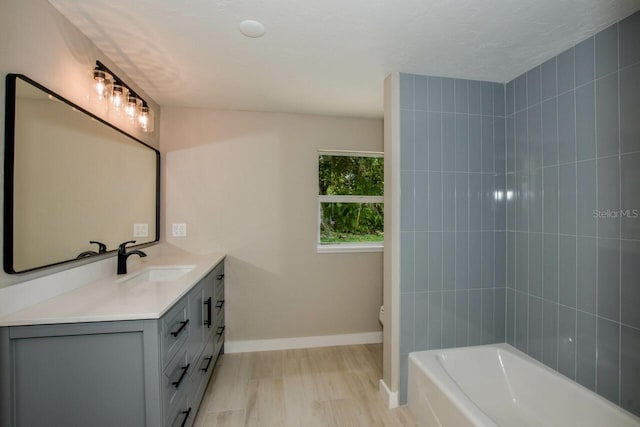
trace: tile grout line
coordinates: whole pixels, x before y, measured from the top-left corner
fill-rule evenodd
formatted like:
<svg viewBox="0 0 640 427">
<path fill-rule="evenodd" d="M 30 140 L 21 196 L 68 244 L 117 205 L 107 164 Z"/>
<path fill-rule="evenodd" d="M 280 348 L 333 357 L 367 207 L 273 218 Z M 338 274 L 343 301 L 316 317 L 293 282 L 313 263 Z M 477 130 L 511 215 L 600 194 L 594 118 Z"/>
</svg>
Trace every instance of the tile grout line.
<svg viewBox="0 0 640 427">
<path fill-rule="evenodd" d="M 618 399 L 617 404 L 620 405 L 622 400 L 622 342 L 622 252 L 622 218 L 618 224 L 619 228 L 618 232 L 619 269 L 618 310 Z M 621 96 L 621 81 L 619 72 L 620 66 L 620 53 L 619 30 L 619 24 L 615 23 L 616 33 L 616 43 L 617 65 L 616 69 L 617 79 L 617 99 L 618 119 L 617 123 L 618 129 L 618 186 L 618 199 L 621 210 L 622 208 L 622 163 L 620 154 L 622 150 L 621 143 L 621 104 L 620 100 Z"/>
<path fill-rule="evenodd" d="M 507 328 L 504 334 L 508 334 L 509 325 L 512 331 L 512 341 L 515 347 L 515 297 L 516 253 L 515 214 L 516 212 L 515 199 L 513 196 L 507 212 L 507 221 L 509 218 L 509 212 L 513 210 L 513 220 L 511 224 L 512 229 L 513 241 L 514 246 L 512 249 L 514 253 L 513 260 L 512 271 L 513 269 L 513 288 L 509 289 L 513 297 L 513 301 L 507 296 L 506 300 L 507 300 L 505 317 L 508 317 L 508 311 L 509 303 L 511 304 L 513 313 L 513 318 L 510 323 L 506 322 Z M 511 137 L 512 143 L 512 149 L 513 183 L 513 194 L 515 194 L 516 145 L 515 142 L 515 80 L 513 80 L 511 98 L 511 104 L 513 108 L 511 112 L 511 135 L 506 135 L 506 140 Z M 506 131 L 504 132 L 508 133 L 508 124 L 505 122 Z M 507 88 L 505 88 L 505 98 L 507 98 Z M 510 239 L 507 236 L 507 247 Z M 509 273 L 510 269 L 507 268 L 507 276 Z M 507 163 L 507 170 L 509 169 Z M 509 146 L 507 142 L 507 147 Z"/>
<path fill-rule="evenodd" d="M 541 326 L 540 335 L 541 335 L 540 342 L 540 360 L 544 360 L 544 303 L 541 299 Z M 544 195 L 544 167 L 541 171 L 542 188 L 540 189 L 541 199 L 541 216 L 542 214 L 541 223 L 541 229 L 543 233 L 545 229 L 544 212 L 545 212 Z M 544 296 L 544 274 L 545 270 L 544 259 L 544 233 L 541 237 L 540 260 L 542 272 L 541 277 L 541 295 Z M 542 119 L 542 102 L 541 100 L 540 127 L 541 163 L 544 166 L 544 129 Z M 542 68 L 540 65 L 540 98 L 542 98 Z"/>
<path fill-rule="evenodd" d="M 526 349 L 525 353 L 529 354 L 530 349 L 529 348 L 530 339 L 529 335 L 530 323 L 530 312 L 529 308 L 530 296 L 530 247 L 531 199 L 531 194 L 529 194 L 525 197 L 527 216 L 526 245 L 527 243 L 526 252 L 527 268 L 526 281 L 527 297 L 525 310 L 527 318 L 526 323 L 526 338 L 525 343 Z M 529 81 L 528 76 L 529 72 L 527 71 L 525 81 L 525 105 L 527 105 L 525 118 L 526 122 L 525 131 L 526 136 L 525 140 L 527 156 L 525 160 L 526 169 L 525 170 L 528 183 L 531 184 L 531 173 L 530 168 L 531 156 L 529 144 L 529 113 L 530 109 L 529 102 Z"/>
<path fill-rule="evenodd" d="M 560 302 L 559 298 L 560 280 L 559 269 L 560 271 L 560 257 L 559 234 L 556 238 L 557 261 L 558 267 L 556 273 L 556 301 L 558 302 L 556 320 L 556 361 L 555 363 L 556 369 L 559 369 L 560 355 L 560 315 Z M 556 76 L 555 81 L 555 91 L 556 95 L 555 99 L 556 111 L 556 142 L 557 146 L 556 153 L 556 163 L 560 164 L 560 134 L 558 94 L 558 56 L 556 56 L 556 68 L 555 72 Z M 557 191 L 556 198 L 556 203 L 558 210 L 558 214 L 556 218 L 556 228 L 558 235 L 560 231 L 559 225 L 560 221 L 559 207 L 560 191 L 559 182 L 560 184 L 560 171 L 558 165 L 558 172 L 556 178 L 556 187 Z"/>
<path fill-rule="evenodd" d="M 413 165 L 412 177 L 413 187 L 413 192 L 412 197 L 413 201 L 412 205 L 413 211 L 413 237 L 412 241 L 413 245 L 413 296 L 412 300 L 413 310 L 411 322 L 413 323 L 412 327 L 413 337 L 411 345 L 411 351 L 415 351 L 416 331 L 415 319 L 416 315 L 415 304 L 416 276 L 416 235 L 415 233 L 416 229 L 415 225 L 416 219 L 416 185 L 415 162 L 416 131 L 415 122 L 416 124 L 415 101 L 415 76 L 411 74 L 412 94 L 412 121 L 413 129 L 412 133 L 413 141 L 412 147 L 413 151 L 412 155 Z"/>
<path fill-rule="evenodd" d="M 455 231 L 454 236 L 454 290 L 458 291 L 457 256 L 457 236 L 459 232 L 458 229 L 458 206 L 457 175 L 454 175 L 454 227 Z M 453 333 L 454 346 L 456 346 L 458 341 L 458 336 L 457 325 L 458 321 L 457 312 L 457 293 L 454 293 L 454 335 Z M 455 144 L 457 137 L 457 127 L 455 124 L 455 113 L 453 119 L 453 164 L 455 170 L 456 168 L 456 153 Z M 442 88 L 441 93 L 442 104 L 444 100 L 444 91 Z M 453 82 L 454 88 L 454 111 L 455 109 L 455 81 Z"/>
<path fill-rule="evenodd" d="M 491 295 L 492 310 L 491 311 L 491 329 L 492 341 L 497 341 L 496 326 L 496 291 L 495 291 L 497 284 L 496 275 L 496 213 L 499 209 L 498 199 L 496 201 L 496 209 L 493 210 L 493 229 L 491 238 L 493 242 L 493 253 L 491 261 L 493 264 L 493 291 Z M 494 115 L 491 120 L 493 124 L 493 147 L 491 159 L 493 163 L 492 168 L 494 173 L 493 178 L 493 184 L 492 188 L 495 194 L 499 191 L 503 191 L 502 188 L 498 190 L 496 183 L 496 136 L 496 119 Z M 496 109 L 496 99 L 495 88 L 492 84 L 491 88 L 491 92 L 493 96 L 493 112 L 495 115 Z"/>
<path fill-rule="evenodd" d="M 507 291 L 508 269 L 508 233 L 506 230 L 508 227 L 508 213 L 507 208 L 508 204 L 507 193 L 507 186 L 508 154 L 507 118 L 505 118 L 503 127 L 504 133 L 504 176 L 505 198 L 504 208 L 505 224 L 505 230 L 504 245 L 505 249 L 504 270 L 505 299 L 504 304 L 504 320 L 503 324 L 504 332 L 504 341 L 507 342 L 507 331 L 508 323 L 507 319 L 508 305 Z M 503 85 L 504 111 L 506 117 L 507 111 L 507 84 Z"/>
<path fill-rule="evenodd" d="M 467 335 L 466 338 L 465 345 L 469 345 L 470 327 L 469 317 L 470 311 L 470 292 L 471 288 L 470 267 L 470 235 L 471 229 L 470 225 L 471 219 L 471 205 L 470 182 L 469 175 L 467 175 L 467 195 L 466 193 L 467 201 L 467 290 L 466 294 L 467 298 L 466 310 L 467 308 L 466 319 L 467 323 L 466 328 Z M 466 120 L 467 127 L 466 136 L 466 165 L 465 170 L 469 172 L 469 116 L 467 115 Z M 467 100 L 466 98 L 467 106 L 467 114 L 469 109 L 468 81 L 465 81 Z"/>
<path fill-rule="evenodd" d="M 598 237 L 599 233 L 599 220 L 597 217 L 595 221 L 596 228 L 595 247 L 596 256 L 595 265 L 595 305 L 594 309 L 595 313 L 595 344 L 594 365 L 594 391 L 598 391 L 598 380 L 597 369 L 599 356 L 598 351 L 598 338 L 599 334 L 598 327 L 598 311 L 599 265 Z M 594 150 L 595 158 L 598 159 L 598 147 L 597 100 L 596 84 L 594 83 L 593 93 L 594 99 L 594 134 L 595 145 Z M 598 207 L 598 173 L 597 160 L 594 160 L 595 182 L 596 210 Z M 596 61 L 595 38 L 594 36 L 594 50 L 593 54 L 594 80 L 596 73 Z"/>
<path fill-rule="evenodd" d="M 575 46 L 574 48 L 574 88 L 573 92 L 574 112 L 574 134 L 575 136 L 574 155 L 575 185 L 575 192 L 576 196 L 575 203 L 575 208 L 576 234 L 578 234 L 578 223 L 577 219 L 578 211 L 578 181 L 577 176 L 578 172 L 577 163 L 578 156 L 577 154 L 578 150 L 577 121 L 577 98 L 576 75 Z M 574 285 L 575 289 L 574 296 L 574 303 L 576 308 L 575 313 L 575 320 L 574 335 L 575 339 L 574 358 L 574 380 L 577 381 L 578 349 L 578 313 L 577 309 L 578 265 L 577 259 L 578 255 L 578 240 L 576 236 L 574 246 L 575 261 L 574 276 Z M 594 47 L 595 45 L 595 38 L 594 40 Z"/>
<path fill-rule="evenodd" d="M 516 310 L 516 297 L 518 266 L 517 262 L 518 258 L 517 244 L 518 240 L 517 223 L 517 215 L 519 210 L 518 205 L 520 201 L 518 189 L 518 180 L 516 175 L 518 167 L 518 149 L 516 137 L 516 108 L 515 104 L 516 88 L 516 82 L 514 79 L 513 84 L 512 102 L 513 106 L 512 123 L 513 159 L 513 195 L 512 203 L 513 219 L 512 229 L 513 239 L 513 263 L 512 267 L 513 273 L 513 288 L 511 289 L 512 297 L 512 307 L 513 316 L 512 323 L 513 345 L 516 346 L 517 311 Z"/>
<path fill-rule="evenodd" d="M 444 327 L 444 255 L 444 235 L 443 233 L 441 243 L 441 289 L 442 291 L 440 301 L 440 333 L 441 341 L 440 346 L 441 348 L 443 343 Z M 443 159 L 444 155 L 443 150 L 443 118 L 441 113 L 440 115 L 440 169 L 443 170 Z M 441 206 L 441 214 L 442 228 L 444 234 L 444 197 L 445 199 L 444 190 L 444 173 L 441 172 L 441 195 L 442 199 Z M 442 110 L 442 82 L 440 79 L 440 105 Z M 455 176 L 454 178 L 454 189 L 455 187 Z"/>
<path fill-rule="evenodd" d="M 429 243 L 431 235 L 430 225 L 429 223 L 430 219 L 429 204 L 431 195 L 430 186 L 430 172 L 426 172 L 424 175 L 426 179 L 424 190 L 426 193 L 427 204 L 425 213 L 426 215 L 426 228 L 424 232 L 426 235 L 426 247 L 425 247 L 427 259 L 421 260 L 427 267 L 427 276 L 423 279 L 426 281 L 425 286 L 427 291 L 426 296 L 426 318 L 427 322 L 424 326 L 423 334 L 425 338 L 425 345 L 428 350 L 429 348 L 429 340 L 430 336 L 429 325 L 429 319 L 431 312 L 430 302 L 431 298 L 430 290 L 431 284 L 429 280 L 429 270 L 428 265 L 430 257 L 430 248 Z M 427 112 L 424 116 L 426 131 L 425 137 L 426 151 L 426 165 L 429 166 L 429 147 L 430 143 L 429 134 L 429 116 Z M 418 292 L 416 287 L 416 291 L 414 294 L 414 301 Z M 428 80 L 427 82 L 427 103 L 428 101 Z M 416 315 L 414 311 L 414 320 Z"/>
<path fill-rule="evenodd" d="M 483 239 L 484 217 L 483 188 L 484 176 L 481 176 L 480 185 L 480 231 L 479 235 L 480 251 L 480 277 L 478 278 L 481 288 L 483 285 L 483 258 L 484 250 Z M 480 170 L 484 172 L 484 125 L 481 117 L 480 122 L 480 133 L 479 137 L 480 145 Z M 483 329 L 484 313 L 483 309 L 484 299 L 483 291 L 478 291 L 480 307 L 479 306 L 480 318 L 479 328 L 480 342 L 483 343 Z M 483 108 L 482 85 L 480 82 L 480 112 Z M 471 162 L 471 138 L 469 138 L 469 167 Z M 470 95 L 468 99 L 470 111 Z"/>
<path fill-rule="evenodd" d="M 514 173 L 512 174 L 513 180 L 512 185 L 515 187 L 515 99 L 515 80 L 512 80 L 511 88 L 511 105 L 514 111 L 509 111 L 510 115 L 512 134 L 509 131 L 509 122 L 505 119 L 505 160 L 506 166 L 505 171 L 509 173 L 509 141 L 511 138 L 512 147 L 511 154 Z M 509 329 L 512 329 L 512 342 L 515 347 L 515 281 L 513 284 L 514 288 L 505 287 L 505 340 L 509 341 Z M 507 260 L 505 268 L 505 273 L 506 285 L 508 285 L 509 279 L 509 272 L 515 268 L 515 247 L 511 248 L 514 252 L 514 264 L 510 270 L 508 261 L 509 253 L 509 234 L 507 234 L 505 247 L 507 248 L 506 252 Z M 514 227 L 515 215 L 514 211 L 514 221 L 509 221 L 511 211 L 515 209 L 513 196 L 511 202 L 507 202 L 505 209 L 507 226 L 505 228 Z M 507 111 L 507 103 L 509 92 L 508 88 L 510 81 L 505 87 L 505 115 Z M 513 308 L 514 315 L 510 322 L 508 318 L 510 304 Z M 515 238 L 514 229 L 508 232 L 513 233 L 513 240 L 515 245 Z M 510 293 L 514 295 L 513 302 L 509 297 Z M 505 183 L 508 183 L 508 179 L 505 175 Z M 515 269 L 514 271 L 514 281 L 515 279 Z M 515 194 L 515 188 L 512 190 Z"/>
</svg>

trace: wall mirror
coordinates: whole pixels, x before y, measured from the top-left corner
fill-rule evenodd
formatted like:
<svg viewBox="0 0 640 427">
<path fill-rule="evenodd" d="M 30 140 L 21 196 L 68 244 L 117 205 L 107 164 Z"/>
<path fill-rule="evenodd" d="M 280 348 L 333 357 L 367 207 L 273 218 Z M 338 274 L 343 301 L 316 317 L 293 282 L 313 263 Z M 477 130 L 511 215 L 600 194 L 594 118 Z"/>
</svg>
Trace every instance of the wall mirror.
<svg viewBox="0 0 640 427">
<path fill-rule="evenodd" d="M 7 273 L 22 273 L 97 255 L 117 249 L 119 243 L 129 240 L 137 240 L 137 246 L 157 241 L 159 234 L 159 152 L 23 75 L 11 74 L 7 76 L 5 135 L 4 213 L 4 268 Z"/>
</svg>

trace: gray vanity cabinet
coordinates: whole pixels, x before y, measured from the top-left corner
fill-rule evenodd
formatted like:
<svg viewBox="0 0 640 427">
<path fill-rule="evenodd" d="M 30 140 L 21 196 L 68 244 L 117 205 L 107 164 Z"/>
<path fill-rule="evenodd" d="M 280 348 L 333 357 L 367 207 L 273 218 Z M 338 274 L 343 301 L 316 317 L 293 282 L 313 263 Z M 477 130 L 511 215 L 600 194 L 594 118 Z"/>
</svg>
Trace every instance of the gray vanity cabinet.
<svg viewBox="0 0 640 427">
<path fill-rule="evenodd" d="M 162 408 L 158 399 L 159 391 L 156 378 L 159 371 L 157 321 L 137 321 L 89 323 L 12 327 L 1 329 L 1 357 L 2 409 L 0 416 L 2 426 L 133 426 L 160 425 Z"/>
<path fill-rule="evenodd" d="M 205 391 L 214 366 L 217 358 L 223 352 L 224 334 L 225 325 L 224 316 L 224 311 L 220 311 L 224 304 L 224 264 L 220 262 L 203 280 L 204 284 L 203 293 L 203 300 L 204 314 L 202 342 L 203 349 L 200 353 L 195 364 L 195 368 L 192 374 L 192 394 L 194 401 L 200 402 Z"/>
<path fill-rule="evenodd" d="M 191 426 L 218 357 L 223 348 L 224 333 L 217 334 L 224 326 L 224 312 L 215 309 L 215 300 L 220 294 L 219 286 L 224 287 L 224 280 L 215 279 L 224 273 L 223 261 L 159 319 L 25 326 L 0 328 L 0 426 L 56 427 L 60 426 L 181 427 Z"/>
</svg>

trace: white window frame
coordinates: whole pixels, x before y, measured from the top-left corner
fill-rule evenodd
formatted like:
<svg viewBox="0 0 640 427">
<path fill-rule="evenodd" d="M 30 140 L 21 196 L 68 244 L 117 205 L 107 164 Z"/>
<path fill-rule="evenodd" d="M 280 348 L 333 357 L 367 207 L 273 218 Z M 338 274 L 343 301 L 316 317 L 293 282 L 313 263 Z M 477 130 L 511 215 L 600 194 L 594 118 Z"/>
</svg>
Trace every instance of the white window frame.
<svg viewBox="0 0 640 427">
<path fill-rule="evenodd" d="M 326 203 L 384 203 L 384 196 L 333 195 L 318 195 L 317 206 L 317 235 L 316 244 L 318 253 L 341 253 L 384 252 L 384 241 L 378 242 L 360 242 L 333 244 L 320 244 L 322 215 L 321 204 Z M 384 152 L 364 151 L 330 150 L 317 150 L 318 166 L 320 155 L 336 156 L 359 157 L 379 157 L 384 158 Z M 316 174 L 319 178 L 319 169 Z"/>
</svg>

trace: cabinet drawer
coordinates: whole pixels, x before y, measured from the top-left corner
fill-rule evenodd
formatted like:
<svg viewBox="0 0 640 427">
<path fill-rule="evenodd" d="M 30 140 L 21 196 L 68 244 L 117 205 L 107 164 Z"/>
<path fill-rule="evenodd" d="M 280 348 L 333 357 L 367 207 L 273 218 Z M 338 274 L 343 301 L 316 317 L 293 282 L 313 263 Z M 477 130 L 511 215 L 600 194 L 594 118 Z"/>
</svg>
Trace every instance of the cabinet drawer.
<svg viewBox="0 0 640 427">
<path fill-rule="evenodd" d="M 194 366 L 192 373 L 192 381 L 200 381 L 201 378 L 209 377 L 213 370 L 216 360 L 216 354 L 214 354 L 215 345 L 213 340 L 210 340 Z"/>
<path fill-rule="evenodd" d="M 224 312 L 221 314 L 223 314 L 221 323 L 217 325 L 216 329 L 215 334 L 213 337 L 214 347 L 214 351 L 216 355 L 218 354 L 224 342 L 225 338 Z"/>
<path fill-rule="evenodd" d="M 199 359 L 192 373 L 191 383 L 192 389 L 190 393 L 191 398 L 190 402 L 191 406 L 198 407 L 203 396 L 216 363 L 216 355 L 213 350 L 215 346 L 213 341 L 209 341 Z"/>
<path fill-rule="evenodd" d="M 214 280 L 215 278 L 214 294 L 216 298 L 220 298 L 224 299 L 224 290 L 225 276 L 224 261 L 219 264 L 214 268 L 213 272 Z"/>
<path fill-rule="evenodd" d="M 216 315 L 214 323 L 214 334 L 218 334 L 218 328 L 224 326 L 225 324 L 225 310 L 224 306 L 216 312 Z"/>
<path fill-rule="evenodd" d="M 213 308 L 213 324 L 212 326 L 215 334 L 215 328 L 223 324 L 224 322 L 224 315 L 225 307 L 226 303 L 225 302 L 224 297 L 216 299 L 215 304 Z"/>
<path fill-rule="evenodd" d="M 190 374 L 194 367 L 189 362 L 186 348 L 180 351 L 165 369 L 162 378 L 162 392 L 165 408 L 173 408 L 181 398 L 183 394 L 188 394 L 190 387 Z"/>
<path fill-rule="evenodd" d="M 188 298 L 184 297 L 170 311 L 161 318 L 162 350 L 161 358 L 163 367 L 165 367 L 182 347 L 189 335 Z"/>
<path fill-rule="evenodd" d="M 224 280 L 217 280 L 216 278 L 216 283 L 217 285 L 214 290 L 216 299 L 224 299 L 225 295 L 225 291 Z"/>
<path fill-rule="evenodd" d="M 181 393 L 180 398 L 167 414 L 165 421 L 165 427 L 188 427 L 192 425 L 194 421 L 196 409 L 197 407 L 189 404 L 187 393 Z"/>
</svg>

